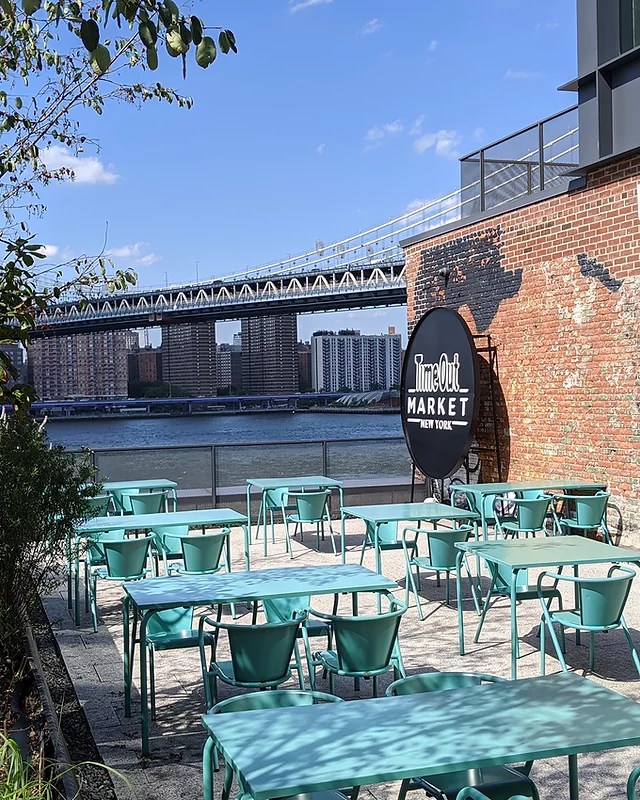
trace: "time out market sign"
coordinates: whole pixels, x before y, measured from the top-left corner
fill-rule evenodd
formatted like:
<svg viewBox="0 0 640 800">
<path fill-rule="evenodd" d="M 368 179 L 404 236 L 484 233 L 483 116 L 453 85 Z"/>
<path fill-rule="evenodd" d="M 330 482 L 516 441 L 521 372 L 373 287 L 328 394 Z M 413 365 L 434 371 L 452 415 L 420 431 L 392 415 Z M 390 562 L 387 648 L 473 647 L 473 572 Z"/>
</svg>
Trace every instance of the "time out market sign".
<svg viewBox="0 0 640 800">
<path fill-rule="evenodd" d="M 425 314 L 416 326 L 409 341 L 404 360 L 401 387 L 401 410 L 404 435 L 413 461 L 420 471 L 431 478 L 445 478 L 456 471 L 469 451 L 474 436 L 478 411 L 478 394 L 479 376 L 477 356 L 473 338 L 465 321 L 457 312 L 446 308 L 435 308 Z"/>
</svg>

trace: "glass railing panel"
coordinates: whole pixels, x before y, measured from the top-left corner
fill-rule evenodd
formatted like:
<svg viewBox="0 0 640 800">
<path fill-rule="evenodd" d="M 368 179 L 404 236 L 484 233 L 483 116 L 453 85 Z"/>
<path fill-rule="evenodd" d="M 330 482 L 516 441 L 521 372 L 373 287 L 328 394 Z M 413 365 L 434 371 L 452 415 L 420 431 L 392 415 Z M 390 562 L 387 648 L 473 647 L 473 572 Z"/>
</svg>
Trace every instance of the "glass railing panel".
<svg viewBox="0 0 640 800">
<path fill-rule="evenodd" d="M 328 476 L 341 480 L 352 480 L 360 483 L 385 482 L 396 482 L 400 479 L 410 480 L 411 472 L 411 463 L 405 440 L 399 437 L 385 439 L 367 440 L 331 441 L 327 443 Z"/>
<path fill-rule="evenodd" d="M 215 449 L 216 469 L 216 485 L 218 489 L 237 487 L 246 488 L 246 479 L 251 478 L 275 478 L 323 474 L 322 442 L 291 442 L 287 443 L 236 444 L 231 446 L 217 445 Z"/>
</svg>

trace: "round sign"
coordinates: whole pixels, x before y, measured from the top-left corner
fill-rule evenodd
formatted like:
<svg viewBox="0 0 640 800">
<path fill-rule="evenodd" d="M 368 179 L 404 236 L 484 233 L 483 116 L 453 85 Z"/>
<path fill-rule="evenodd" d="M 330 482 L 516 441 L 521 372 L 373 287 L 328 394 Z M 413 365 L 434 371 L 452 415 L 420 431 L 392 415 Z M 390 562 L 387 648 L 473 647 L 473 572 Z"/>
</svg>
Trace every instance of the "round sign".
<svg viewBox="0 0 640 800">
<path fill-rule="evenodd" d="M 478 412 L 478 399 L 475 388 L 479 385 L 479 369 L 474 341 L 466 322 L 457 312 L 446 308 L 434 308 L 425 314 L 415 327 L 409 341 L 404 360 L 401 385 L 401 412 L 404 435 L 413 461 L 422 473 L 432 478 L 446 478 L 456 471 L 469 451 L 474 435 Z"/>
</svg>

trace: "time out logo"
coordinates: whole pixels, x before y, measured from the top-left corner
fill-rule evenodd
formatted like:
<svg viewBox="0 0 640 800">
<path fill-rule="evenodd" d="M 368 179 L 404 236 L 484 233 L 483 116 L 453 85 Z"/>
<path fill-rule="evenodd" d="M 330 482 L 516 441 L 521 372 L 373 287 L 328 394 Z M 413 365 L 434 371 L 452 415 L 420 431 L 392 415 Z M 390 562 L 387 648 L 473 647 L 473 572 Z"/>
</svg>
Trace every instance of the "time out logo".
<svg viewBox="0 0 640 800">
<path fill-rule="evenodd" d="M 433 478 L 447 477 L 457 470 L 467 453 L 473 439 L 477 417 L 476 387 L 478 383 L 478 362 L 473 338 L 463 318 L 451 309 L 437 308 L 427 313 L 419 322 L 413 332 L 405 355 L 401 389 L 403 430 L 412 459 L 421 472 Z"/>
</svg>

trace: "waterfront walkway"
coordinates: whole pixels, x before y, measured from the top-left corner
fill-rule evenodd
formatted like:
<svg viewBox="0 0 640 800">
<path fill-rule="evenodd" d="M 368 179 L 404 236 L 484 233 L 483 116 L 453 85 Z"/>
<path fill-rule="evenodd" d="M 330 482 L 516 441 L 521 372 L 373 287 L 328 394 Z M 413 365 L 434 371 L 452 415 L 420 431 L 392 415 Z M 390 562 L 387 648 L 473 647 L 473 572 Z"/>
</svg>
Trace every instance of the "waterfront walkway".
<svg viewBox="0 0 640 800">
<path fill-rule="evenodd" d="M 123 712 L 121 588 L 101 582 L 98 599 L 101 622 L 97 635 L 92 632 L 89 615 L 82 613 L 80 628 L 74 628 L 62 589 L 44 601 L 70 674 L 105 763 L 124 774 L 130 784 L 114 779 L 119 798 L 146 800 L 199 800 L 202 796 L 201 759 L 205 736 L 199 719 L 205 704 L 197 648 L 156 654 L 158 720 L 151 724 L 151 759 L 141 760 L 139 698 L 134 689 L 133 716 L 127 720 Z M 487 618 L 480 644 L 471 643 L 476 616 L 470 600 L 465 603 L 467 656 L 458 655 L 456 609 L 444 606 L 444 586 L 437 588 L 433 573 L 422 574 L 426 619 L 420 623 L 413 601 L 400 626 L 401 647 L 408 674 L 434 670 L 459 670 L 492 673 L 506 678 L 510 676 L 509 601 L 501 600 Z M 623 798 L 626 778 L 632 767 L 640 763 L 640 747 L 579 756 L 581 793 L 583 798 Z M 596 654 L 598 674 L 589 677 L 640 702 L 640 683 L 621 630 L 608 634 L 598 634 Z M 281 528 L 267 558 L 262 557 L 262 545 L 252 545 L 252 568 L 340 563 L 331 553 L 328 538 L 321 553 L 314 551 L 315 535 L 305 536 L 304 543 L 294 542 L 294 561 L 285 555 Z M 539 675 L 539 655 L 536 627 L 541 612 L 537 601 L 521 603 L 518 609 L 521 650 L 519 677 Z M 532 774 L 544 799 L 568 797 L 566 759 L 535 762 Z M 401 551 L 383 552 L 383 572 L 400 583 L 397 596 L 404 600 L 404 565 Z M 640 648 L 640 575 L 633 584 L 626 614 L 636 645 Z M 567 638 L 567 658 L 570 668 L 579 671 L 587 667 L 588 647 L 576 648 L 572 633 Z M 396 800 L 399 782 L 366 787 L 360 797 Z M 346 698 L 355 698 L 352 680 L 336 679 L 336 693 Z M 352 519 L 347 538 L 347 546 L 353 548 L 362 540 L 357 521 Z M 240 533 L 234 533 L 234 569 L 242 569 Z M 547 673 L 558 672 L 558 661 L 547 650 Z M 314 598 L 313 607 L 329 611 L 331 598 Z M 370 697 L 371 684 L 364 680 L 360 697 Z M 328 691 L 328 684 L 318 671 L 318 690 Z M 348 552 L 348 562 L 357 562 L 360 548 Z M 373 569 L 373 551 L 368 550 L 364 564 Z M 221 699 L 230 695 L 230 687 L 220 684 Z M 381 678 L 381 694 L 392 678 Z M 425 797 L 423 792 L 414 792 L 408 799 Z M 478 720 L 478 725 L 486 730 L 487 720 Z M 216 798 L 222 787 L 217 779 Z"/>
</svg>

